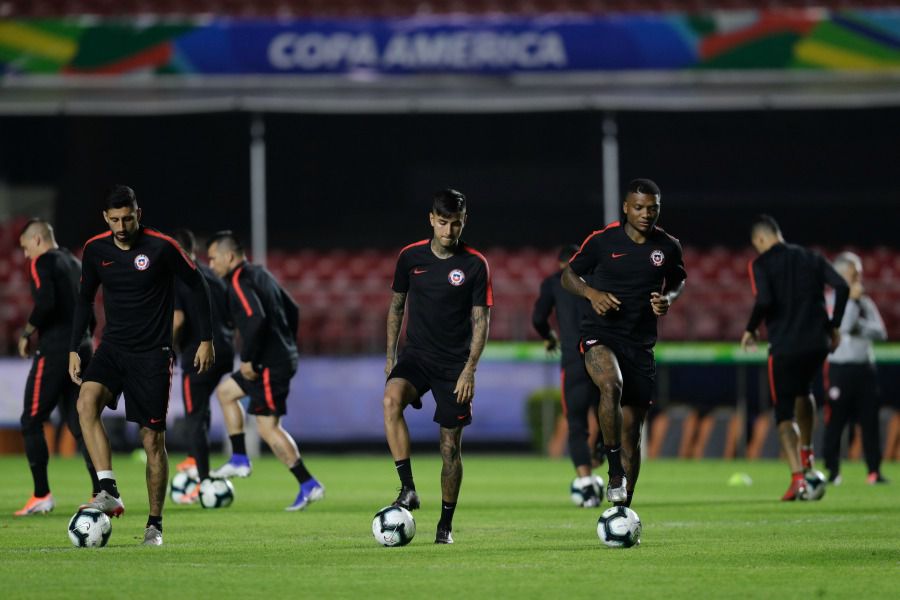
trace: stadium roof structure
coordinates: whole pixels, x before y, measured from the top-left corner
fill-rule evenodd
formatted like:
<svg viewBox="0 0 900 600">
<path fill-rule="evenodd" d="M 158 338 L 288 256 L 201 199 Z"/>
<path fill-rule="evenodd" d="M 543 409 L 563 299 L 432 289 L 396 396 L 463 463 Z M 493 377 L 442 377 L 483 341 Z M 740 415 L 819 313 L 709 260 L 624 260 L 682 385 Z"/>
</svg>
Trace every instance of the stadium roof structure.
<svg viewBox="0 0 900 600">
<path fill-rule="evenodd" d="M 85 115 L 89 116 L 194 114 L 222 112 L 340 114 L 491 113 L 586 111 L 733 111 L 885 108 L 900 106 L 900 71 L 696 71 L 519 74 L 504 76 L 471 75 L 457 76 L 405 75 L 391 76 L 366 74 L 305 76 L 129 76 L 112 78 L 101 76 L 6 76 L 0 80 L 0 116 Z"/>
</svg>

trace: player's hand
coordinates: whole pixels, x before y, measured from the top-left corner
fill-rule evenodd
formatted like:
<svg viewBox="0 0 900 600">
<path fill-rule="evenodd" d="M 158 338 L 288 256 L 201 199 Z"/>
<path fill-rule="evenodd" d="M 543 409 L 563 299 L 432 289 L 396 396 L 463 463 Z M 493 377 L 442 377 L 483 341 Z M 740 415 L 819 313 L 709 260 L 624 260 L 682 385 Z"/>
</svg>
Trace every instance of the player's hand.
<svg viewBox="0 0 900 600">
<path fill-rule="evenodd" d="M 19 356 L 23 358 L 27 358 L 31 355 L 29 345 L 30 347 L 30 338 L 25 336 L 21 336 L 18 341 L 17 349 Z"/>
<path fill-rule="evenodd" d="M 559 339 L 557 333 L 551 329 L 550 332 L 550 338 L 545 340 L 544 339 L 545 350 L 550 354 L 555 354 L 559 348 Z"/>
<path fill-rule="evenodd" d="M 208 371 L 212 367 L 215 362 L 215 354 L 213 345 L 211 341 L 201 341 L 194 359 L 194 365 L 197 369 L 198 374 Z"/>
<path fill-rule="evenodd" d="M 69 366 L 68 370 L 70 378 L 74 383 L 80 386 L 82 384 L 81 373 L 81 360 L 79 354 L 76 352 L 69 352 Z"/>
<path fill-rule="evenodd" d="M 240 365 L 240 372 L 243 377 L 248 381 L 253 381 L 258 379 L 258 375 L 255 370 L 251 362 L 242 362 Z"/>
<path fill-rule="evenodd" d="M 745 331 L 742 336 L 741 343 L 740 341 L 741 347 L 744 352 L 751 351 L 755 352 L 757 349 L 757 335 L 755 332 Z"/>
<path fill-rule="evenodd" d="M 394 356 L 388 356 L 386 361 L 385 372 L 385 376 L 388 377 L 395 367 L 398 359 Z"/>
<path fill-rule="evenodd" d="M 830 346 L 829 347 L 830 352 L 834 352 L 840 344 L 841 340 L 841 335 L 840 330 L 835 328 L 836 329 L 832 329 L 831 334 Z"/>
<path fill-rule="evenodd" d="M 602 316 L 612 310 L 618 311 L 621 303 L 613 294 L 606 292 L 596 290 L 592 290 L 589 296 L 589 300 L 596 313 Z"/>
<path fill-rule="evenodd" d="M 657 292 L 653 292 L 651 295 L 650 301 L 653 312 L 656 316 L 661 316 L 666 315 L 671 305 L 671 302 L 668 295 L 663 295 Z"/>
<path fill-rule="evenodd" d="M 474 370 L 470 369 L 468 368 L 464 368 L 458 379 L 454 392 L 457 397 L 457 403 L 462 404 L 470 402 L 474 396 L 475 381 Z"/>
</svg>

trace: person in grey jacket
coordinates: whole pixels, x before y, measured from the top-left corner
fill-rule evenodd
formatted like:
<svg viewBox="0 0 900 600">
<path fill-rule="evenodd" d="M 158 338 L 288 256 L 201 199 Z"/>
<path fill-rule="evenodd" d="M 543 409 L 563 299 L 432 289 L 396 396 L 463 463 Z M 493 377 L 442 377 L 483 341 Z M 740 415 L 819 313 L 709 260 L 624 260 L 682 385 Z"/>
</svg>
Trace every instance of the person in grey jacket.
<svg viewBox="0 0 900 600">
<path fill-rule="evenodd" d="M 824 456 L 830 482 L 836 485 L 841 482 L 840 467 L 841 438 L 847 424 L 857 420 L 861 426 L 865 459 L 868 471 L 867 481 L 871 484 L 888 482 L 879 472 L 882 458 L 879 425 L 879 395 L 873 347 L 873 341 L 884 341 L 887 337 L 885 325 L 874 302 L 866 295 L 862 282 L 862 262 L 855 253 L 845 252 L 836 257 L 832 266 L 845 278 L 850 287 L 850 296 L 840 326 L 841 342 L 828 358 L 824 372 L 824 384 L 826 392 L 825 420 L 826 424 Z"/>
</svg>

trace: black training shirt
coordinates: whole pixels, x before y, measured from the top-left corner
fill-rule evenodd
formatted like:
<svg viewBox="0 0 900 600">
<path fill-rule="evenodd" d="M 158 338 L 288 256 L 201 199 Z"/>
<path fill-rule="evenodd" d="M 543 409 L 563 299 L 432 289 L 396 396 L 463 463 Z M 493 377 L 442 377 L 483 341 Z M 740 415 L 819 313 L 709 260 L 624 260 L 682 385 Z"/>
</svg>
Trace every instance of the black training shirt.
<svg viewBox="0 0 900 600">
<path fill-rule="evenodd" d="M 746 329 L 754 333 L 764 319 L 766 323 L 771 354 L 792 354 L 826 350 L 830 347 L 831 331 L 840 327 L 849 294 L 849 287 L 841 275 L 819 254 L 794 244 L 777 243 L 750 263 L 751 289 L 755 297 L 755 305 Z M 835 299 L 832 319 L 828 317 L 824 293 L 826 284 L 835 289 Z"/>
<path fill-rule="evenodd" d="M 593 289 L 610 293 L 621 302 L 618 310 L 609 310 L 603 317 L 591 308 L 586 314 L 581 327 L 582 337 L 600 336 L 624 343 L 652 347 L 657 341 L 657 317 L 653 312 L 650 301 L 652 292 L 664 293 L 678 287 L 686 278 L 682 249 L 679 241 L 655 226 L 643 244 L 638 244 L 627 235 L 622 224 L 617 221 L 589 235 L 568 264 Z"/>
<path fill-rule="evenodd" d="M 34 306 L 28 321 L 39 333 L 38 350 L 43 354 L 68 352 L 72 334 L 72 321 L 78 293 L 81 264 L 66 248 L 49 250 L 31 262 L 30 269 L 30 285 Z M 86 323 L 77 339 L 79 345 L 85 341 L 90 333 Z"/>
<path fill-rule="evenodd" d="M 493 296 L 489 266 L 483 255 L 460 241 L 451 256 L 445 259 L 438 258 L 431 250 L 431 240 L 427 239 L 408 245 L 400 251 L 391 288 L 394 292 L 407 294 L 407 306 L 408 314 L 406 347 L 442 364 L 455 365 L 468 360 L 472 335 L 471 313 L 474 306 L 493 306 Z"/>
<path fill-rule="evenodd" d="M 580 335 L 580 326 L 585 314 L 592 310 L 589 302 L 585 299 L 569 292 L 563 288 L 561 281 L 562 270 L 543 279 L 540 289 L 540 294 L 534 306 L 532 317 L 532 323 L 535 329 L 542 338 L 549 339 L 550 326 L 549 321 L 550 314 L 555 308 L 559 325 L 559 333 L 562 365 L 566 365 L 572 362 L 581 360 L 579 349 Z"/>
<path fill-rule="evenodd" d="M 93 312 L 93 305 L 97 289 L 103 285 L 103 300 L 106 322 L 101 341 L 129 352 L 145 352 L 160 348 L 171 347 L 176 276 L 191 288 L 193 302 L 197 307 L 197 325 L 202 340 L 212 340 L 209 293 L 205 281 L 192 261 L 174 239 L 153 229 L 141 226 L 130 249 L 124 250 L 116 246 L 112 232 L 108 231 L 90 239 L 85 244 L 82 259 L 82 281 L 74 318 L 73 331 L 83 331 Z M 69 351 L 76 350 L 81 338 L 73 333 Z"/>
<path fill-rule="evenodd" d="M 234 327 L 227 303 L 227 287 L 224 281 L 220 278 L 207 266 L 197 263 L 197 268 L 205 280 L 209 289 L 212 310 L 213 340 L 217 364 L 220 357 L 225 358 L 233 355 L 233 347 Z M 201 337 L 196 309 L 191 301 L 191 289 L 184 283 L 176 280 L 175 310 L 181 310 L 184 314 L 184 320 L 181 328 L 179 344 L 181 352 L 182 365 L 191 364 L 201 341 Z"/>
</svg>

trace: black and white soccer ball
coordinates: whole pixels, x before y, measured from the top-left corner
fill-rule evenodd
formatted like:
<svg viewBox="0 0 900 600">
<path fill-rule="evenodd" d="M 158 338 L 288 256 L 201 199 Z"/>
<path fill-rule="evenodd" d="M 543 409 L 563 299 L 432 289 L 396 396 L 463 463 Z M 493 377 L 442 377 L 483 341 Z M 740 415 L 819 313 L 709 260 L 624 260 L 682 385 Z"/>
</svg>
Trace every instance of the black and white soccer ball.
<svg viewBox="0 0 900 600">
<path fill-rule="evenodd" d="M 827 481 L 825 476 L 821 471 L 815 470 L 810 470 L 804 476 L 806 488 L 804 499 L 809 500 L 819 500 L 823 498 L 825 494 Z"/>
<path fill-rule="evenodd" d="M 231 482 L 226 479 L 205 479 L 200 483 L 199 496 L 201 506 L 208 509 L 228 507 L 233 503 L 234 497 L 234 488 Z"/>
<path fill-rule="evenodd" d="M 585 499 L 581 488 L 577 484 L 579 477 L 576 477 L 572 482 L 570 486 L 570 497 L 574 505 L 581 506 Z M 592 475 L 594 489 L 598 497 L 602 498 L 602 494 L 604 483 L 603 479 L 598 475 Z"/>
<path fill-rule="evenodd" d="M 404 546 L 410 543 L 416 534 L 416 526 L 412 514 L 405 508 L 398 506 L 389 506 L 377 511 L 372 523 L 372 532 L 377 542 L 385 547 Z"/>
<path fill-rule="evenodd" d="M 170 497 L 175 503 L 182 504 L 186 502 L 186 499 L 190 497 L 196 487 L 200 484 L 199 480 L 192 477 L 186 472 L 178 472 L 172 479 L 170 486 Z"/>
<path fill-rule="evenodd" d="M 626 506 L 613 506 L 604 511 L 598 520 L 597 531 L 598 537 L 606 546 L 614 548 L 628 548 L 640 544 L 640 540 L 642 529 L 641 521 L 636 512 Z"/>
<path fill-rule="evenodd" d="M 81 548 L 102 547 L 106 545 L 111 535 L 111 523 L 109 517 L 98 509 L 86 507 L 78 510 L 70 520 L 68 526 L 68 536 L 73 545 Z"/>
</svg>

